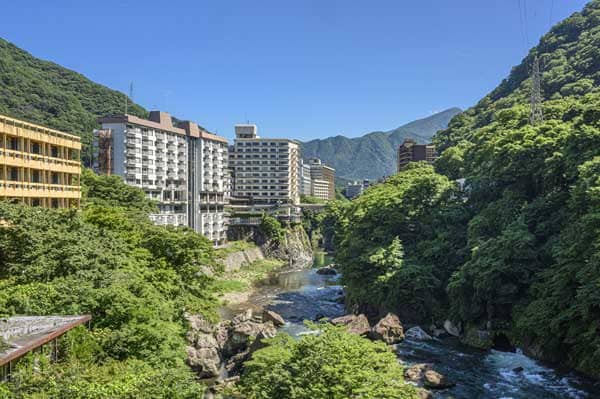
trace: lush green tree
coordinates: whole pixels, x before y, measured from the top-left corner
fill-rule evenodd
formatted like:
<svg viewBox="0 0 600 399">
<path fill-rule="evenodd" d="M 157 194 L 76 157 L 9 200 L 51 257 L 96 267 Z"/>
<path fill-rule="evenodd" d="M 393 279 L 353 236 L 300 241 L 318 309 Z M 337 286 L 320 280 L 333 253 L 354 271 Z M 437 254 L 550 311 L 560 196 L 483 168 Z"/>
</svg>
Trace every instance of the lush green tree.
<svg viewBox="0 0 600 399">
<path fill-rule="evenodd" d="M 342 264 L 351 302 L 399 311 L 403 316 L 430 317 L 441 322 L 449 313 L 468 330 L 475 328 L 504 333 L 536 356 L 563 363 L 594 376 L 600 376 L 599 310 L 600 274 L 598 247 L 600 202 L 598 198 L 600 142 L 600 0 L 593 0 L 584 9 L 556 25 L 498 87 L 472 108 L 453 118 L 448 128 L 436 135 L 435 142 L 441 154 L 435 165 L 436 170 L 450 179 L 465 178 L 464 192 L 446 191 L 438 178 L 419 179 L 412 171 L 394 176 L 392 183 L 370 190 L 354 201 L 344 216 L 347 223 L 335 232 L 344 238 L 338 243 L 338 259 Z M 530 70 L 534 57 L 538 57 L 542 65 L 543 120 L 533 125 L 529 121 Z M 397 252 L 398 262 L 388 262 L 386 254 Z M 403 256 L 396 250 L 395 239 L 402 243 Z M 446 197 L 435 194 L 450 193 Z"/>
<path fill-rule="evenodd" d="M 368 311 L 374 309 L 399 311 L 404 318 L 422 320 L 428 318 L 433 308 L 424 303 L 444 296 L 443 279 L 448 277 L 449 273 L 436 270 L 437 250 L 457 245 L 449 240 L 459 240 L 464 234 L 451 238 L 442 233 L 439 224 L 453 218 L 456 223 L 461 221 L 451 215 L 461 213 L 455 211 L 463 206 L 455 184 L 445 177 L 434 172 L 433 166 L 423 163 L 415 163 L 385 182 L 370 188 L 345 208 L 341 224 L 345 227 L 336 229 L 341 236 L 337 246 L 336 260 L 342 265 L 344 283 L 348 286 L 347 299 L 351 305 L 358 305 Z M 432 249 L 426 258 L 422 256 L 419 245 L 426 240 Z M 416 307 L 423 313 L 415 312 Z"/>
<path fill-rule="evenodd" d="M 249 399 L 339 399 L 354 398 L 371 399 L 417 398 L 415 388 L 403 381 L 403 371 L 394 354 L 385 344 L 373 342 L 361 337 L 347 333 L 343 329 L 330 326 L 319 326 L 323 331 L 314 335 L 306 335 L 297 341 L 286 335 L 280 335 L 270 340 L 268 347 L 255 351 L 251 360 L 245 364 L 245 370 L 238 387 L 243 396 Z"/>
<path fill-rule="evenodd" d="M 323 204 L 327 202 L 327 201 L 317 197 L 309 195 L 305 195 L 301 194 L 300 199 L 301 203 L 306 204 Z"/>
<path fill-rule="evenodd" d="M 120 176 L 114 175 L 109 176 L 105 175 L 97 175 L 91 169 L 83 168 L 81 176 L 83 197 L 84 204 L 100 205 L 126 208 L 130 210 L 135 210 L 143 212 L 151 212 L 157 210 L 156 202 L 149 199 L 143 191 L 126 184 Z"/>
<path fill-rule="evenodd" d="M 187 228 L 153 226 L 148 217 L 148 212 L 154 209 L 141 190 L 125 186 L 121 179 L 99 177 L 85 171 L 83 210 L 46 209 L 0 202 L 0 314 L 9 316 L 15 314 L 47 315 L 52 314 L 92 314 L 91 331 L 81 338 L 81 342 L 69 341 L 70 349 L 58 364 L 45 365 L 40 373 L 27 372 L 24 361 L 15 382 L 3 387 L 19 398 L 63 397 L 68 398 L 135 398 L 167 397 L 185 398 L 198 397 L 201 387 L 194 383 L 190 370 L 185 364 L 185 335 L 187 327 L 182 316 L 185 311 L 199 312 L 209 319 L 216 318 L 211 275 L 218 272 L 211 243 L 203 236 Z"/>
<path fill-rule="evenodd" d="M 267 214 L 263 214 L 261 218 L 261 224 L 259 225 L 259 229 L 265 236 L 268 239 L 275 243 L 279 243 L 280 241 L 284 239 L 284 230 L 280 222 L 274 217 Z"/>
</svg>

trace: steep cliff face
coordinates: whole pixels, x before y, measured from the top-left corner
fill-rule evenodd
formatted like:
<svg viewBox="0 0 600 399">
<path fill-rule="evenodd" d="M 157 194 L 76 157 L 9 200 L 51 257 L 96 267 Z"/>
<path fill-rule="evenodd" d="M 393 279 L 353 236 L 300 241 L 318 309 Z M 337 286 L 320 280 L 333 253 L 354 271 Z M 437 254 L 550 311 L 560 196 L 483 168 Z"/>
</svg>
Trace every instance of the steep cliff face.
<svg viewBox="0 0 600 399">
<path fill-rule="evenodd" d="M 287 262 L 290 268 L 302 268 L 311 267 L 313 260 L 313 252 L 309 237 L 301 225 L 297 225 L 285 229 L 285 233 L 283 237 L 279 242 L 275 242 L 269 239 L 261 232 L 259 228 L 252 226 L 233 226 L 229 228 L 228 235 L 229 240 L 243 240 L 252 241 L 261 247 L 261 249 L 266 257 L 278 259 Z"/>
<path fill-rule="evenodd" d="M 279 243 L 275 243 L 268 241 L 261 245 L 267 256 L 282 260 L 287 262 L 291 268 L 306 268 L 311 266 L 313 261 L 313 252 L 309 237 L 303 227 L 299 225 L 286 229 L 284 237 Z"/>
</svg>

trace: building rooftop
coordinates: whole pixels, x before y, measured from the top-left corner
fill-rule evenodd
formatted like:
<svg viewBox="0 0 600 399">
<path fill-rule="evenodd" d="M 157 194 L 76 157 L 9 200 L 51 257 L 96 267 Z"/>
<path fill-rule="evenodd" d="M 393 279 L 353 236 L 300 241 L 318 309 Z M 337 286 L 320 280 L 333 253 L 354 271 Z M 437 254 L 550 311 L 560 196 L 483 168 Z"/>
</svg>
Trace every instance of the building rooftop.
<svg viewBox="0 0 600 399">
<path fill-rule="evenodd" d="M 0 124 L 5 124 L 7 123 L 11 125 L 52 135 L 79 142 L 81 140 L 79 136 L 63 132 L 58 130 L 47 128 L 47 127 L 31 123 L 13 118 L 6 116 L 0 114 Z"/>
<path fill-rule="evenodd" d="M 53 340 L 74 328 L 91 320 L 91 315 L 76 315 L 74 316 L 17 316 L 0 319 L 0 337 L 8 346 L 8 348 L 0 348 L 0 367 Z"/>
<path fill-rule="evenodd" d="M 186 131 L 182 128 L 174 127 L 169 114 L 157 111 L 152 111 L 150 114 L 154 120 L 149 120 L 137 117 L 137 116 L 126 114 L 105 116 L 98 119 L 98 123 L 130 123 L 132 124 L 165 131 L 181 135 L 186 135 Z M 153 112 L 158 112 L 158 114 L 153 114 Z"/>
<path fill-rule="evenodd" d="M 149 119 L 145 119 L 135 116 L 127 114 L 106 116 L 98 119 L 98 123 L 130 123 L 136 125 L 165 131 L 181 135 L 188 135 L 192 137 L 203 138 L 209 140 L 218 141 L 223 143 L 227 143 L 227 139 L 209 132 L 205 130 L 195 123 L 190 121 L 185 121 L 179 122 L 177 126 L 173 125 L 171 114 L 160 111 L 150 111 L 149 115 Z"/>
</svg>

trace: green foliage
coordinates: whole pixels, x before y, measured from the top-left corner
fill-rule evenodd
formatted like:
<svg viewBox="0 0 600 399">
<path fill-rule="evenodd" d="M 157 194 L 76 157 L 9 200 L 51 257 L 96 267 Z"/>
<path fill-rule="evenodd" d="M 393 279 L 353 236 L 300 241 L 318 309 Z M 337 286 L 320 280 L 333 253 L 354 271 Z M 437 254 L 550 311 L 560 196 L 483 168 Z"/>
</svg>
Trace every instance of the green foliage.
<svg viewBox="0 0 600 399">
<path fill-rule="evenodd" d="M 296 341 L 286 335 L 279 335 L 271 340 L 268 346 L 254 353 L 251 360 L 245 364 L 245 371 L 241 379 L 239 389 L 246 399 L 325 399 L 368 398 L 405 399 L 417 397 L 414 387 L 403 381 L 403 371 L 392 351 L 382 343 L 376 343 L 348 333 L 339 328 L 324 325 L 318 327 L 324 330 L 317 335 L 307 335 Z"/>
<path fill-rule="evenodd" d="M 313 196 L 307 195 L 302 195 L 304 194 L 300 195 L 300 202 L 304 204 L 323 204 L 327 202 L 327 201 Z"/>
<path fill-rule="evenodd" d="M 509 331 L 513 338 L 544 358 L 563 363 L 594 376 L 600 376 L 600 356 L 598 334 L 600 328 L 599 295 L 600 279 L 598 229 L 600 204 L 598 200 L 600 140 L 600 65 L 598 61 L 600 37 L 600 1 L 593 0 L 582 11 L 557 24 L 540 42 L 502 84 L 474 107 L 450 121 L 450 128 L 436 136 L 438 147 L 445 150 L 436 164 L 437 169 L 453 177 L 466 177 L 469 190 L 468 206 L 473 214 L 468 224 L 467 259 L 454 271 L 447 288 L 454 317 L 467 324 Z M 546 100 L 543 104 L 545 121 L 533 127 L 528 122 L 529 108 L 526 104 L 531 83 L 528 71 L 535 54 L 542 60 L 542 90 Z"/>
<path fill-rule="evenodd" d="M 323 139 L 312 140 L 301 144 L 301 151 L 304 158 L 319 158 L 326 164 L 336 169 L 336 180 L 343 181 L 343 187 L 349 180 L 376 179 L 394 174 L 396 170 L 397 148 L 406 138 L 413 138 L 422 143 L 430 142 L 433 135 L 438 131 L 447 127 L 450 119 L 462 110 L 456 108 L 452 108 L 412 122 L 390 131 L 384 132 L 373 132 L 357 138 L 348 138 L 340 135 Z"/>
<path fill-rule="evenodd" d="M 448 273 L 443 266 L 447 266 L 446 262 L 458 262 L 442 252 L 460 247 L 462 234 L 448 235 L 444 228 L 448 222 L 458 225 L 463 221 L 462 203 L 454 184 L 445 177 L 434 172 L 433 167 L 425 163 L 416 163 L 381 184 L 372 187 L 341 211 L 344 215 L 338 218 L 336 260 L 342 265 L 343 279 L 348 288 L 347 301 L 364 307 L 400 311 L 403 320 L 426 319 L 434 309 L 433 301 L 444 300 L 444 282 L 448 277 Z"/>
<path fill-rule="evenodd" d="M 236 252 L 240 252 L 249 249 L 256 248 L 256 244 L 252 242 L 241 240 L 236 241 L 232 241 L 228 242 L 226 246 L 219 248 L 215 250 L 215 255 L 219 258 L 225 258 L 229 255 Z"/>
<path fill-rule="evenodd" d="M 0 352 L 2 352 L 9 348 L 9 346 L 4 340 L 1 336 L 0 339 Z"/>
<path fill-rule="evenodd" d="M 263 214 L 261 218 L 261 223 L 259 226 L 259 230 L 264 234 L 266 238 L 270 240 L 274 243 L 280 243 L 284 239 L 285 235 L 285 230 L 282 226 L 280 222 L 274 217 L 267 214 Z"/>
<path fill-rule="evenodd" d="M 35 208 L 0 202 L 0 219 L 4 222 L 0 230 L 0 313 L 5 315 L 20 314 L 46 315 L 53 314 L 92 314 L 92 332 L 81 337 L 82 343 L 73 342 L 66 358 L 57 365 L 48 365 L 40 375 L 23 371 L 17 383 L 8 386 L 17 397 L 32 398 L 45 397 L 92 398 L 170 397 L 187 398 L 199 393 L 200 387 L 194 384 L 188 368 L 184 363 L 186 326 L 182 319 L 183 312 L 198 312 L 213 320 L 216 316 L 212 274 L 218 271 L 211 243 L 203 236 L 187 228 L 162 227 L 153 225 L 146 215 L 154 206 L 144 198 L 141 190 L 124 187 L 119 179 L 96 177 L 85 171 L 85 197 L 82 211 Z"/>
<path fill-rule="evenodd" d="M 182 368 L 158 368 L 139 360 L 116 361 L 110 360 L 100 365 L 82 363 L 74 360 L 67 363 L 63 363 L 53 366 L 44 362 L 38 367 L 38 371 L 33 371 L 32 365 L 22 366 L 18 372 L 13 376 L 13 380 L 5 386 L 8 394 L 12 389 L 15 398 L 30 399 L 60 398 L 65 399 L 86 399 L 125 398 L 147 399 L 160 398 L 192 399 L 201 398 L 204 390 L 203 386 L 195 382 L 190 372 Z M 14 397 L 9 395 L 1 397 Z"/>
<path fill-rule="evenodd" d="M 157 211 L 157 207 L 155 202 L 147 197 L 143 191 L 126 184 L 120 176 L 97 175 L 91 169 L 83 168 L 81 176 L 83 202 L 86 204 L 114 207 L 121 207 L 146 213 Z"/>
<path fill-rule="evenodd" d="M 80 136 L 84 145 L 83 157 L 86 162 L 90 159 L 92 131 L 98 126 L 97 118 L 109 114 L 123 113 L 126 99 L 124 94 L 93 82 L 80 74 L 53 63 L 38 59 L 8 42 L 0 38 L 0 109 L 0 113 Z M 148 116 L 146 110 L 129 100 L 128 113 L 142 117 Z"/>
<path fill-rule="evenodd" d="M 600 377 L 600 262 L 600 89 L 600 1 L 593 0 L 582 11 L 557 24 L 499 86 L 474 107 L 452 118 L 447 129 L 436 136 L 435 143 L 442 153 L 435 165 L 436 170 L 450 179 L 465 178 L 465 192 L 450 191 L 441 176 L 416 169 L 393 177 L 389 182 L 371 189 L 354 201 L 342 219 L 347 221 L 335 231 L 344 238 L 338 244 L 338 260 L 342 265 L 350 302 L 373 306 L 378 310 L 390 308 L 410 318 L 439 320 L 449 313 L 464 326 L 501 331 L 540 357 L 565 364 L 593 376 Z M 544 121 L 532 126 L 529 121 L 530 66 L 535 55 L 541 59 Z"/>
</svg>

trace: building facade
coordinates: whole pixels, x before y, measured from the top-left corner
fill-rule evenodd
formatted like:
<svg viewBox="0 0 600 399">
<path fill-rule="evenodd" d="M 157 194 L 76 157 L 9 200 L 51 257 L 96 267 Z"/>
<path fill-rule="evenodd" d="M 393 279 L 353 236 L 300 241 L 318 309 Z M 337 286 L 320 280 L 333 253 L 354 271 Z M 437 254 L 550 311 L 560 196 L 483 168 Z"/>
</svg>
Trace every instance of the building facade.
<svg viewBox="0 0 600 399">
<path fill-rule="evenodd" d="M 415 140 L 411 139 L 406 139 L 399 147 L 397 153 L 397 171 L 401 171 L 411 162 L 425 161 L 432 164 L 437 158 L 437 154 L 435 146 L 432 144 L 417 144 Z"/>
<path fill-rule="evenodd" d="M 300 187 L 299 190 L 301 195 L 309 196 L 312 195 L 312 186 L 310 169 L 310 165 L 300 158 L 299 175 L 299 183 Z"/>
<path fill-rule="evenodd" d="M 0 199 L 25 203 L 29 205 L 56 208 L 78 207 L 81 195 L 80 182 L 81 164 L 80 160 L 81 144 L 79 137 L 37 125 L 0 115 Z"/>
<path fill-rule="evenodd" d="M 126 183 L 144 190 L 148 197 L 157 201 L 159 212 L 149 216 L 156 225 L 188 226 L 210 239 L 216 244 L 224 242 L 226 235 L 226 222 L 223 210 L 225 185 L 224 180 L 224 170 L 227 164 L 227 142 L 224 138 L 208 133 L 192 122 L 186 121 L 174 127 L 171 116 L 167 113 L 158 111 L 151 111 L 148 120 L 130 115 L 107 116 L 99 119 L 103 129 L 95 131 L 94 167 L 98 173 L 122 175 Z"/>
<path fill-rule="evenodd" d="M 361 182 L 359 181 L 355 181 L 347 184 L 346 188 L 345 189 L 345 196 L 350 199 L 356 198 L 360 195 L 371 185 L 369 180 L 366 179 Z"/>
<path fill-rule="evenodd" d="M 193 122 L 186 121 L 178 125 L 186 131 L 188 139 L 188 159 L 189 195 L 188 210 L 189 226 L 207 237 L 217 245 L 222 244 L 226 241 L 227 223 L 224 211 L 225 198 L 228 187 L 227 179 L 228 149 L 227 140 L 222 137 L 206 132 Z"/>
<path fill-rule="evenodd" d="M 288 139 L 281 139 L 259 138 L 256 125 L 235 125 L 236 138 L 234 142 L 233 150 L 230 154 L 230 165 L 232 170 L 234 182 L 233 187 L 233 196 L 248 198 L 253 204 L 298 204 L 300 200 L 299 185 L 299 147 L 297 143 Z"/>
<path fill-rule="evenodd" d="M 309 160 L 310 172 L 313 187 L 311 195 L 324 200 L 331 200 L 335 199 L 335 169 L 322 163 L 320 159 L 314 158 Z M 315 184 L 319 186 L 317 189 L 314 188 Z M 322 189 L 324 185 L 326 189 Z"/>
</svg>

